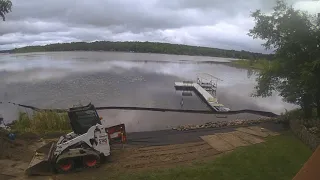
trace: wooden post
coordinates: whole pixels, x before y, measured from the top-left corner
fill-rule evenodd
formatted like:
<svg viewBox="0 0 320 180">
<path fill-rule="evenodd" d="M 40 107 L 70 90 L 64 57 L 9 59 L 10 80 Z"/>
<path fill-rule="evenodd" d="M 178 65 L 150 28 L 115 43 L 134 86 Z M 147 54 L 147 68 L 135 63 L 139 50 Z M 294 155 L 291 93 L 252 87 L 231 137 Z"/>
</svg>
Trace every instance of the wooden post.
<svg viewBox="0 0 320 180">
<path fill-rule="evenodd" d="M 295 176 L 293 179 L 294 180 L 318 180 L 320 176 L 319 165 L 320 167 L 320 146 L 319 146 L 308 160 L 303 166 L 300 170 Z"/>
</svg>

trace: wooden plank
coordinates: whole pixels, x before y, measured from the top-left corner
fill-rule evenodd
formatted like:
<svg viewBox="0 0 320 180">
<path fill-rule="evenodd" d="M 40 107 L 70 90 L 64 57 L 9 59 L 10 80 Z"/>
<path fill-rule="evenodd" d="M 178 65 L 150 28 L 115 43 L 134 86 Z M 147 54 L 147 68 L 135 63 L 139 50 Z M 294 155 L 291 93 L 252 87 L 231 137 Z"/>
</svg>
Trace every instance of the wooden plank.
<svg viewBox="0 0 320 180">
<path fill-rule="evenodd" d="M 247 142 L 231 133 L 218 133 L 220 134 L 216 134 L 216 135 L 224 140 L 230 144 L 234 147 L 237 147 L 250 145 L 251 144 Z"/>
<path fill-rule="evenodd" d="M 202 139 L 206 142 L 212 147 L 217 150 L 221 152 L 229 151 L 235 148 L 235 147 L 232 146 L 232 145 L 225 141 L 221 138 L 216 135 L 209 135 L 207 136 L 201 136 Z"/>
<path fill-rule="evenodd" d="M 261 129 L 261 127 L 255 126 L 251 127 L 248 127 L 248 128 L 253 130 L 256 131 L 261 131 L 266 133 L 271 136 L 275 136 L 280 134 L 279 133 L 271 131 L 272 130 L 264 129 L 266 128 Z"/>
<path fill-rule="evenodd" d="M 319 180 L 320 178 L 320 173 L 319 169 L 320 165 L 320 145 L 308 160 L 303 166 L 293 179 L 294 180 Z"/>
<path fill-rule="evenodd" d="M 249 134 L 254 135 L 261 137 L 266 137 L 270 135 L 266 133 L 261 131 L 262 130 L 255 130 L 247 128 L 246 128 L 240 127 L 242 128 L 238 128 L 235 130 Z"/>
<path fill-rule="evenodd" d="M 256 144 L 264 142 L 264 140 L 253 135 L 248 134 L 243 132 L 237 131 L 236 131 L 232 133 L 236 136 L 237 136 L 247 142 L 251 144 Z"/>
</svg>

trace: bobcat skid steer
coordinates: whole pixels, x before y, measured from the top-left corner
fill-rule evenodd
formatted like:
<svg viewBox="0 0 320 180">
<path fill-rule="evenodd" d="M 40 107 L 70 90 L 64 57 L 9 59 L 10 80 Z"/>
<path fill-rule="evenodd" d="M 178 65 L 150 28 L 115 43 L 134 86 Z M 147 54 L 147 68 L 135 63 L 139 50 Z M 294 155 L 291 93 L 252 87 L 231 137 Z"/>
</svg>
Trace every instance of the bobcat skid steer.
<svg viewBox="0 0 320 180">
<path fill-rule="evenodd" d="M 47 144 L 35 151 L 35 154 L 26 171 L 26 175 L 50 175 L 53 173 L 66 173 L 78 169 L 98 167 L 105 157 L 110 156 L 110 143 L 125 143 L 126 139 L 126 133 L 124 124 L 117 125 L 112 127 L 106 127 L 102 125 L 101 120 L 93 104 L 88 104 L 90 105 L 72 108 L 68 109 L 68 114 L 73 132 L 60 137 L 58 141 Z"/>
</svg>

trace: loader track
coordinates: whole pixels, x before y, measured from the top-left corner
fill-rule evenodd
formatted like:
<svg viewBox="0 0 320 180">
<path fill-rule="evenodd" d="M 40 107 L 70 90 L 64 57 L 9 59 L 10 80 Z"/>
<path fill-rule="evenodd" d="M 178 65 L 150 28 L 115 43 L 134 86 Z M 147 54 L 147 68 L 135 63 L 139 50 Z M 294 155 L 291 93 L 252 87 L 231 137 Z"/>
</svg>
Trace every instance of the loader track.
<svg viewBox="0 0 320 180">
<path fill-rule="evenodd" d="M 92 169 L 100 167 L 101 163 L 101 158 L 99 155 L 95 155 L 91 154 L 92 155 L 76 156 L 78 157 L 64 158 L 60 159 L 56 164 L 55 168 L 57 172 L 57 173 L 64 174 L 70 173 L 76 171 L 81 171 L 85 169 Z M 63 162 L 64 161 L 68 161 L 72 162 L 71 165 L 72 166 L 70 170 L 66 170 L 68 171 L 62 169 L 59 162 Z M 95 161 L 87 162 L 86 158 L 88 158 L 89 157 L 95 157 Z"/>
</svg>

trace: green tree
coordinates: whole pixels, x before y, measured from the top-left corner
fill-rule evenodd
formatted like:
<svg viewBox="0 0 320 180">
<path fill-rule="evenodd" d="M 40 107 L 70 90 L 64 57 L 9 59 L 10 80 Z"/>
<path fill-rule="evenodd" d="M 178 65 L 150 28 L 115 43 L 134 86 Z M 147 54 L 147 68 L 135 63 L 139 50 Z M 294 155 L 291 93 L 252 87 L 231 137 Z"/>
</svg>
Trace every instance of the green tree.
<svg viewBox="0 0 320 180">
<path fill-rule="evenodd" d="M 259 10 L 252 13 L 252 16 L 255 20 L 255 27 L 249 31 L 249 35 L 255 38 L 259 38 L 266 41 L 263 45 L 266 49 L 273 49 L 275 52 L 276 60 L 272 61 L 269 67 L 260 73 L 258 79 L 258 84 L 256 87 L 256 96 L 270 96 L 274 90 L 279 91 L 283 98 L 288 102 L 297 104 L 301 106 L 307 118 L 311 117 L 312 113 L 312 109 L 316 104 L 318 111 L 318 116 L 320 116 L 320 83 L 319 74 L 320 70 L 319 47 L 320 41 L 319 26 L 316 17 L 301 11 L 294 9 L 286 4 L 282 0 L 278 0 L 272 14 L 268 15 L 264 14 Z"/>
<path fill-rule="evenodd" d="M 12 3 L 10 0 L 0 0 L 0 15 L 3 19 L 4 22 L 5 20 L 5 14 L 9 13 L 10 11 L 11 13 Z"/>
</svg>

